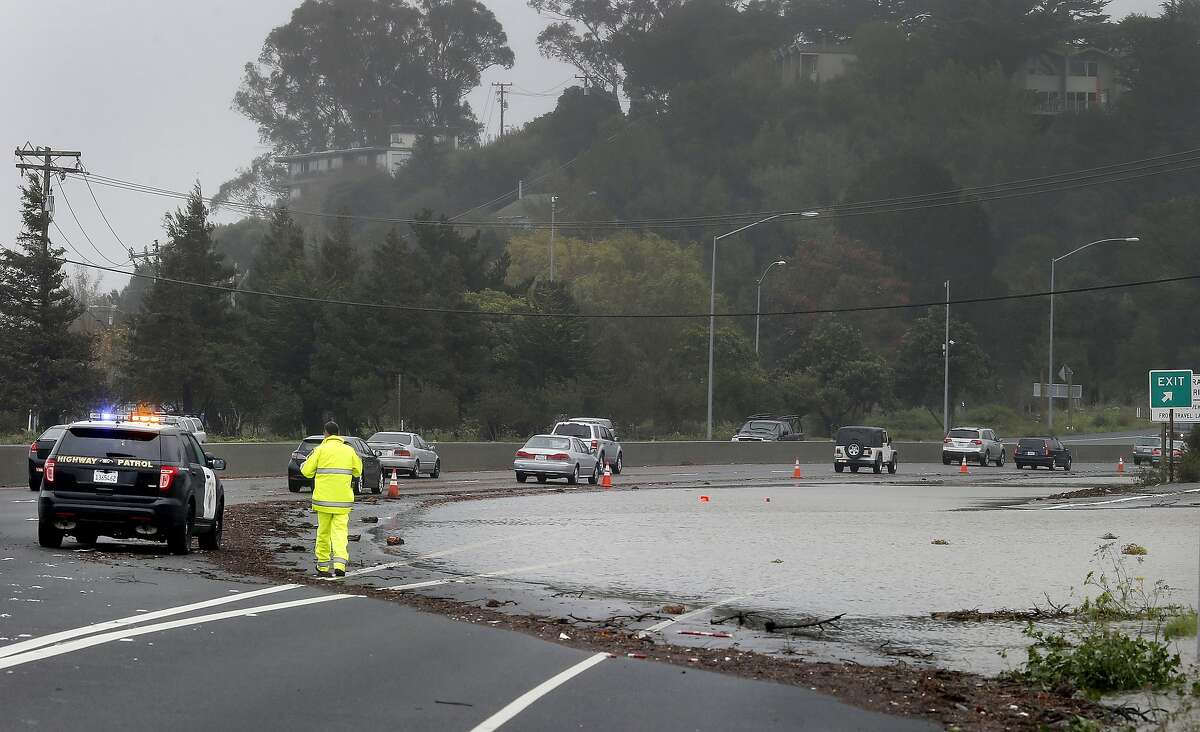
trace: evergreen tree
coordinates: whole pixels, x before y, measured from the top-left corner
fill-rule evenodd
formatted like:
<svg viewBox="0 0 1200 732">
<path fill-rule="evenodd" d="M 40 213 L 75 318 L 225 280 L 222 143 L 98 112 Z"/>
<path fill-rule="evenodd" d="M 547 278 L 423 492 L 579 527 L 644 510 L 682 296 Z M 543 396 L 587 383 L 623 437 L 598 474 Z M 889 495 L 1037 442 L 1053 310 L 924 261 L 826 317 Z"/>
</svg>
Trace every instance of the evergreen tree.
<svg viewBox="0 0 1200 732">
<path fill-rule="evenodd" d="M 0 383 L 0 411 L 20 414 L 31 407 L 43 425 L 53 424 L 68 415 L 80 415 L 99 391 L 99 377 L 93 363 L 93 338 L 85 333 L 67 331 L 84 310 L 71 292 L 61 259 L 65 250 L 54 246 L 45 235 L 49 214 L 43 211 L 44 192 L 36 176 L 30 175 L 22 189 L 21 215 L 23 230 L 18 236 L 16 249 L 4 249 L 0 254 L 0 339 L 4 344 L 0 361 L 4 376 Z"/>
<path fill-rule="evenodd" d="M 222 412 L 237 382 L 237 370 L 244 368 L 245 352 L 240 346 L 240 329 L 229 292 L 177 283 L 181 281 L 202 285 L 233 286 L 235 272 L 214 249 L 208 212 L 197 184 L 185 205 L 166 217 L 167 244 L 163 247 L 156 269 L 157 278 L 146 293 L 142 311 L 133 319 L 126 387 L 130 397 L 192 413 L 201 413 L 218 422 L 223 422 Z"/>
</svg>

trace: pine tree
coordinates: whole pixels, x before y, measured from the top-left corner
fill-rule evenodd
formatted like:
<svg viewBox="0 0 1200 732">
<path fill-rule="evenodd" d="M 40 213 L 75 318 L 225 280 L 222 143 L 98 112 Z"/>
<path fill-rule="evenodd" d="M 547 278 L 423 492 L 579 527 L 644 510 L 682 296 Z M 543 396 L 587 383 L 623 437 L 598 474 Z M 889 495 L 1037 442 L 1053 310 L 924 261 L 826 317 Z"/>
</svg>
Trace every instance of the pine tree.
<svg viewBox="0 0 1200 732">
<path fill-rule="evenodd" d="M 43 425 L 53 424 L 66 416 L 81 415 L 98 392 L 100 380 L 93 363 L 93 338 L 87 334 L 69 332 L 68 328 L 84 311 L 70 290 L 62 260 L 64 250 L 54 246 L 44 234 L 50 215 L 43 210 L 44 193 L 36 176 L 30 176 L 22 189 L 21 214 L 23 229 L 18 236 L 16 249 L 4 249 L 0 254 L 0 341 L 4 344 L 0 361 L 4 376 L 0 381 L 0 411 L 20 414 L 31 407 Z"/>
<path fill-rule="evenodd" d="M 179 280 L 204 285 L 233 286 L 235 272 L 214 249 L 212 238 L 213 225 L 208 222 L 208 212 L 197 184 L 184 207 L 165 217 L 168 242 L 163 248 L 156 269 L 157 278 L 145 295 L 142 310 L 133 320 L 126 382 L 130 397 L 192 413 L 202 413 L 218 422 L 246 356 L 230 294 L 209 288 L 178 284 Z"/>
</svg>

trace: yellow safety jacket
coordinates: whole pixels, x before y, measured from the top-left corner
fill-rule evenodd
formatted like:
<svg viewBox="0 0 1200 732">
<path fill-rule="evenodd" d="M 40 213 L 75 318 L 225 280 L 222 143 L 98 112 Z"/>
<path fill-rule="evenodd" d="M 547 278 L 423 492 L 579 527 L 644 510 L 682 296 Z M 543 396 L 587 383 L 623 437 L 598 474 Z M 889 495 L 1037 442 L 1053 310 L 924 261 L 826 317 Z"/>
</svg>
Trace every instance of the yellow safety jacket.
<svg viewBox="0 0 1200 732">
<path fill-rule="evenodd" d="M 314 489 L 312 497 L 312 508 L 318 512 L 336 514 L 349 514 L 354 502 L 352 479 L 362 475 L 362 463 L 355 451 L 340 436 L 334 435 L 325 438 L 309 455 L 301 467 L 301 472 L 305 477 L 314 478 Z"/>
</svg>

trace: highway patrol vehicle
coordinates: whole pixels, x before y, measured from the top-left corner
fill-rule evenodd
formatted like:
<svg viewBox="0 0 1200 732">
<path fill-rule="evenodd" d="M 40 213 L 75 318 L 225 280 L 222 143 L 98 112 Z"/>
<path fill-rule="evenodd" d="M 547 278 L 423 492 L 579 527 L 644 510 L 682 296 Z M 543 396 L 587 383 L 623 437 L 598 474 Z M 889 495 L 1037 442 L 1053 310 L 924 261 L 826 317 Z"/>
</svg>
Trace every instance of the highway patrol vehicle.
<svg viewBox="0 0 1200 732">
<path fill-rule="evenodd" d="M 135 538 L 166 542 L 173 554 L 189 554 L 193 536 L 198 536 L 201 549 L 219 549 L 222 537 L 224 498 L 223 486 L 216 473 L 225 468 L 225 460 L 207 454 L 190 430 L 157 420 L 105 414 L 68 426 L 45 462 L 38 507 L 38 536 L 41 547 L 60 548 L 64 536 L 71 535 L 82 544 L 93 544 L 100 535 L 121 539 Z"/>
</svg>

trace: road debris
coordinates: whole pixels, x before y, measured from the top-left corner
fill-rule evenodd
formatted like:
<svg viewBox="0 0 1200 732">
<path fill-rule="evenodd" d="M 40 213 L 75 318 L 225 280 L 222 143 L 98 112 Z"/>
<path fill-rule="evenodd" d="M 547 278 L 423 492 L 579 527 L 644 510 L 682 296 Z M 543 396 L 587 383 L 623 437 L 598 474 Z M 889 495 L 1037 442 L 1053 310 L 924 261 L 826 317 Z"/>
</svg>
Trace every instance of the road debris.
<svg viewBox="0 0 1200 732">
<path fill-rule="evenodd" d="M 680 635 L 699 636 L 717 638 L 732 638 L 731 634 L 722 632 L 700 631 L 693 631 L 685 630 L 677 632 Z"/>
<path fill-rule="evenodd" d="M 685 606 L 678 604 L 670 604 L 663 607 L 661 611 L 662 612 L 668 615 L 678 615 L 683 614 L 686 610 Z"/>
<path fill-rule="evenodd" d="M 355 542 L 359 542 L 361 539 L 361 534 L 348 534 L 348 541 Z"/>
<path fill-rule="evenodd" d="M 397 535 L 389 535 L 386 539 L 386 544 L 389 546 L 394 546 L 401 545 L 405 543 L 401 537 Z"/>
<path fill-rule="evenodd" d="M 942 546 L 946 546 L 950 544 L 949 540 L 938 538 L 931 541 L 932 545 Z"/>
<path fill-rule="evenodd" d="M 379 516 L 365 516 L 360 518 L 361 523 L 379 523 Z"/>
<path fill-rule="evenodd" d="M 1134 543 L 1130 543 L 1121 548 L 1121 553 L 1125 555 L 1136 556 L 1144 556 L 1148 554 L 1148 550 L 1143 546 Z"/>
</svg>

